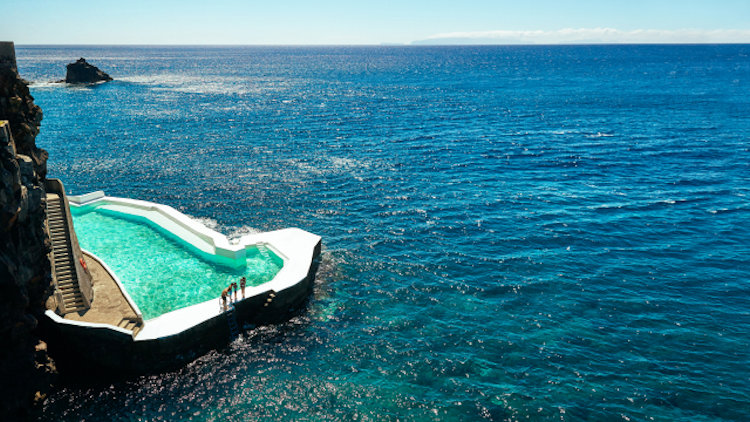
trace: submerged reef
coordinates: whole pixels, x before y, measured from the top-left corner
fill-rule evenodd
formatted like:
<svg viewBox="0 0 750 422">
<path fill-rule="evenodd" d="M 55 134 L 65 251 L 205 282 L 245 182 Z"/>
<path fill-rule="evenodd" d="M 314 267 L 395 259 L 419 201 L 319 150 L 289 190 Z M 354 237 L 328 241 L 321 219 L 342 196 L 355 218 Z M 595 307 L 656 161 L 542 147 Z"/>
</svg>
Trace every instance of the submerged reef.
<svg viewBox="0 0 750 422">
<path fill-rule="evenodd" d="M 18 74 L 15 67 L 3 62 L 0 66 L 0 336 L 3 340 L 0 344 L 0 413 L 4 420 L 19 420 L 32 418 L 35 404 L 44 398 L 55 373 L 55 367 L 47 355 L 45 343 L 40 340 L 37 330 L 38 322 L 45 310 L 45 302 L 50 293 L 51 268 L 48 256 L 50 242 L 45 227 L 45 197 L 44 182 L 46 175 L 47 152 L 37 147 L 35 141 L 42 118 L 41 109 L 35 105 L 26 83 Z M 12 43 L 2 43 L 5 47 L 9 44 L 12 51 Z"/>
<path fill-rule="evenodd" d="M 92 83 L 105 82 L 113 80 L 107 73 L 105 73 L 95 66 L 91 65 L 83 58 L 79 58 L 76 62 L 70 63 L 66 66 L 67 70 L 66 77 L 64 81 L 65 83 L 74 84 L 87 84 Z"/>
</svg>

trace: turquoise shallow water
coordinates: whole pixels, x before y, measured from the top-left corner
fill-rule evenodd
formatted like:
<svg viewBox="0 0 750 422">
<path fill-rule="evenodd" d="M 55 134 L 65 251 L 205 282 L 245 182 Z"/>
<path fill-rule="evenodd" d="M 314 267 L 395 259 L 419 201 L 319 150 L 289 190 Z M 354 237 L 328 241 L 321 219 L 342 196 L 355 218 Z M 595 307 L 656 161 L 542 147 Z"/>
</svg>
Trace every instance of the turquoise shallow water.
<svg viewBox="0 0 750 422">
<path fill-rule="evenodd" d="M 49 170 L 73 194 L 95 191 L 167 204 L 235 237 L 247 232 L 296 226 L 323 236 L 324 254 L 308 309 L 286 324 L 253 329 L 225 350 L 210 353 L 179 371 L 99 386 L 64 385 L 46 401 L 47 420 L 170 420 L 577 420 L 744 421 L 750 413 L 750 112 L 750 46 L 650 46 L 416 47 L 17 47 L 19 69 L 29 81 L 60 80 L 66 63 L 83 56 L 112 75 L 114 82 L 84 89 L 37 83 L 31 89 L 45 116 L 38 144 L 50 152 Z"/>
<path fill-rule="evenodd" d="M 97 255 L 113 270 L 141 311 L 145 319 L 154 318 L 167 312 L 213 299 L 218 300 L 222 291 L 232 282 L 239 282 L 240 277 L 245 276 L 248 286 L 255 286 L 272 279 L 281 268 L 282 260 L 269 252 L 268 259 L 255 248 L 249 250 L 245 266 L 235 269 L 215 264 L 203 259 L 183 244 L 167 237 L 148 224 L 136 222 L 115 213 L 94 210 L 83 212 L 73 212 L 74 224 L 81 247 Z"/>
</svg>

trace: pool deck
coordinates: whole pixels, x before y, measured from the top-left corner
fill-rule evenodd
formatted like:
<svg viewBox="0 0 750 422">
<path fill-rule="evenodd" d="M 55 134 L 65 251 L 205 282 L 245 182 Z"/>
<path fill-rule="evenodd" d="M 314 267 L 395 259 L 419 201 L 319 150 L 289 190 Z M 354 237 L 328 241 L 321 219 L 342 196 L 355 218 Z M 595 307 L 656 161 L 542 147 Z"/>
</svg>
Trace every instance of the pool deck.
<svg viewBox="0 0 750 422">
<path fill-rule="evenodd" d="M 124 295 L 111 275 L 101 264 L 88 253 L 84 251 L 84 258 L 92 278 L 92 284 L 94 292 L 94 299 L 91 303 L 91 307 L 85 311 L 68 313 L 64 315 L 64 319 L 82 322 L 108 324 L 125 328 L 129 325 L 134 326 L 141 326 L 130 321 L 138 321 L 138 315 L 128 302 Z"/>
</svg>

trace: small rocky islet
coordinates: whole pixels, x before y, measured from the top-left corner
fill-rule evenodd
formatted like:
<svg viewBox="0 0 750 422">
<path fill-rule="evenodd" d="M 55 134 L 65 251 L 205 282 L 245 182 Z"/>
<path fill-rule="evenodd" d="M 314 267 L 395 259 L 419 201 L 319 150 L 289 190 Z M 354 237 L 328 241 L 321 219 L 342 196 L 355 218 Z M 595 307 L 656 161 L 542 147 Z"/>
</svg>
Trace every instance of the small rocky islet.
<svg viewBox="0 0 750 422">
<path fill-rule="evenodd" d="M 66 79 L 58 81 L 59 83 L 78 84 L 91 84 L 112 81 L 112 77 L 95 66 L 89 63 L 84 58 L 80 58 L 76 61 L 66 65 Z"/>
</svg>

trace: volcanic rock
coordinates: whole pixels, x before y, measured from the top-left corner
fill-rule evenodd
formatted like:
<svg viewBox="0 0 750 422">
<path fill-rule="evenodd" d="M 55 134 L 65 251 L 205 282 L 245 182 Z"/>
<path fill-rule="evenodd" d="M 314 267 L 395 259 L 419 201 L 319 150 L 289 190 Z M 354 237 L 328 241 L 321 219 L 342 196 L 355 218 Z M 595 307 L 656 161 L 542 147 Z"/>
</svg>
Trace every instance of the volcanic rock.
<svg viewBox="0 0 750 422">
<path fill-rule="evenodd" d="M 50 242 L 45 226 L 46 217 L 44 184 L 48 153 L 36 146 L 35 139 L 40 127 L 43 112 L 34 103 L 26 82 L 18 76 L 14 63 L 8 60 L 0 63 L 0 339 L 0 419 L 9 421 L 31 419 L 38 407 L 33 405 L 43 399 L 49 388 L 54 368 L 47 355 L 45 345 L 40 340 L 37 325 L 45 310 L 45 301 L 51 293 L 51 267 L 48 257 Z"/>
<path fill-rule="evenodd" d="M 92 65 L 86 62 L 85 58 L 81 58 L 76 61 L 67 65 L 67 73 L 64 82 L 72 84 L 87 84 L 114 80 L 109 75 L 103 72 L 95 66 Z"/>
</svg>

